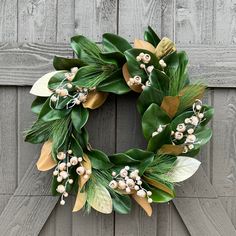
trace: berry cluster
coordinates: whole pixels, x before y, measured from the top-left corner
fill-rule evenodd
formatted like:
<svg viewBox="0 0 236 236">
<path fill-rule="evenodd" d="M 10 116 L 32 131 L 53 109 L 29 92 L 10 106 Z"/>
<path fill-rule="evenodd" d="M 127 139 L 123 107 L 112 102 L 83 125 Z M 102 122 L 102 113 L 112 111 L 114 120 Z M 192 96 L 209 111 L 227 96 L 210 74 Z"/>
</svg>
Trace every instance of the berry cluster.
<svg viewBox="0 0 236 236">
<path fill-rule="evenodd" d="M 68 197 L 68 192 L 66 191 L 68 183 L 69 184 L 73 184 L 73 180 L 70 176 L 69 171 L 70 173 L 70 168 L 74 167 L 78 167 L 76 169 L 76 173 L 86 179 L 88 179 L 90 174 L 91 174 L 91 170 L 86 170 L 83 165 L 82 163 L 84 158 L 80 157 L 73 156 L 72 150 L 68 150 L 67 152 L 59 152 L 57 155 L 58 163 L 53 173 L 53 175 L 57 177 L 56 179 L 58 183 L 60 183 L 57 187 L 56 191 L 61 194 L 61 199 L 60 204 L 63 205 L 65 204 L 63 197 Z"/>
<path fill-rule="evenodd" d="M 151 191 L 148 191 L 142 187 L 142 183 L 141 178 L 139 175 L 139 171 L 138 169 L 134 169 L 132 170 L 129 166 L 125 166 L 125 168 L 121 169 L 119 173 L 117 174 L 114 170 L 112 173 L 113 179 L 109 184 L 109 185 L 112 189 L 116 189 L 121 191 L 125 191 L 128 194 L 137 194 L 137 196 L 144 198 L 146 197 L 147 198 L 149 203 L 152 203 L 152 198 L 149 196 L 153 195 Z"/>
</svg>

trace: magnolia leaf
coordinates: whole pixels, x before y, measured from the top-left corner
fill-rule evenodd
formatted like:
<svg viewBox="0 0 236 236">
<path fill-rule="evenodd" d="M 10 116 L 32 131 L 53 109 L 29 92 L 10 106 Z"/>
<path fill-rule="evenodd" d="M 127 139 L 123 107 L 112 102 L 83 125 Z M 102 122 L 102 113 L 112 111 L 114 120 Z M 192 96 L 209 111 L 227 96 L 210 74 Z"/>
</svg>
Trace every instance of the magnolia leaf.
<svg viewBox="0 0 236 236">
<path fill-rule="evenodd" d="M 150 216 L 152 215 L 152 208 L 150 204 L 148 202 L 147 198 L 143 198 L 136 195 L 138 194 L 133 194 L 131 195 L 136 202 L 142 207 L 149 217 Z"/>
<path fill-rule="evenodd" d="M 136 39 L 134 41 L 134 48 L 143 49 L 147 50 L 155 54 L 155 47 L 150 43 L 142 40 Z"/>
<path fill-rule="evenodd" d="M 48 140 L 47 143 L 46 141 L 42 147 L 41 152 L 39 159 L 36 164 L 38 169 L 38 170 L 42 171 L 46 171 L 51 169 L 56 166 L 56 162 L 53 159 L 51 155 L 52 147 L 52 141 Z"/>
<path fill-rule="evenodd" d="M 90 185 L 87 201 L 91 206 L 91 207 L 100 212 L 106 214 L 110 214 L 112 211 L 112 199 L 109 192 L 103 185 L 95 183 L 91 184 Z"/>
<path fill-rule="evenodd" d="M 134 91 L 138 93 L 141 93 L 142 91 L 142 86 L 140 85 L 135 84 L 131 85 L 130 86 L 128 82 L 129 80 L 132 76 L 130 75 L 128 70 L 127 63 L 125 63 L 122 68 L 122 72 L 125 80 L 128 86 Z"/>
<path fill-rule="evenodd" d="M 53 93 L 52 91 L 48 89 L 48 83 L 51 77 L 52 77 L 59 72 L 65 72 L 63 71 L 54 71 L 49 73 L 48 73 L 43 76 L 36 81 L 32 87 L 30 91 L 30 93 L 36 96 L 44 97 L 48 97 Z"/>
<path fill-rule="evenodd" d="M 181 155 L 179 154 L 183 153 L 184 149 L 184 146 L 178 145 L 166 144 L 164 145 L 159 149 L 159 153 L 162 154 L 178 155 Z"/>
<path fill-rule="evenodd" d="M 96 91 L 92 91 L 88 93 L 87 100 L 83 103 L 83 107 L 86 108 L 95 109 L 101 106 L 105 101 L 108 95 L 108 93 L 100 92 Z"/>
<path fill-rule="evenodd" d="M 178 156 L 175 165 L 171 171 L 165 174 L 167 176 L 169 181 L 174 183 L 175 182 L 181 182 L 189 178 L 196 172 L 199 167 L 201 163 L 201 162 L 194 158 L 183 156 Z"/>
<path fill-rule="evenodd" d="M 170 118 L 173 118 L 175 115 L 177 113 L 180 102 L 180 97 L 178 96 L 165 96 L 163 99 L 161 106 L 162 109 L 168 114 Z"/>
<path fill-rule="evenodd" d="M 75 205 L 74 204 L 73 212 L 76 212 L 82 209 L 86 202 L 87 198 L 87 193 L 85 192 L 78 192 L 77 195 Z"/>
<path fill-rule="evenodd" d="M 169 54 L 175 51 L 176 51 L 176 49 L 175 45 L 169 38 L 165 37 L 164 38 L 163 37 L 157 46 L 154 53 L 155 53 L 158 58 L 160 58 Z"/>
<path fill-rule="evenodd" d="M 175 197 L 175 194 L 173 190 L 164 184 L 158 181 L 148 177 L 144 176 L 143 175 L 143 179 L 149 184 L 155 187 L 156 188 L 160 189 L 165 192 L 169 194 L 173 197 Z"/>
<path fill-rule="evenodd" d="M 146 31 L 145 30 L 144 37 L 145 41 L 149 42 L 150 43 L 155 47 L 156 47 L 161 40 L 156 34 L 153 29 L 149 26 L 148 27 Z"/>
</svg>

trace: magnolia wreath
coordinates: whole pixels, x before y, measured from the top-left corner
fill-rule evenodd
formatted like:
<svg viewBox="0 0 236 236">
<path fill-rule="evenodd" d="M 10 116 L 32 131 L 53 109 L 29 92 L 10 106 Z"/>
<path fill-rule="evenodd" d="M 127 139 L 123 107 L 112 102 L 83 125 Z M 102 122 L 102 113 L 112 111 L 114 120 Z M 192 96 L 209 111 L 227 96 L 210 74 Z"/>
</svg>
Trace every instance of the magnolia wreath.
<svg viewBox="0 0 236 236">
<path fill-rule="evenodd" d="M 71 37 L 71 46 L 78 58 L 66 58 L 55 56 L 53 62 L 55 71 L 48 73 L 35 82 L 30 92 L 37 96 L 32 105 L 32 111 L 38 115 L 37 120 L 26 133 L 25 140 L 32 143 L 44 143 L 41 150 L 41 154 L 37 163 L 37 168 L 41 171 L 46 171 L 53 168 L 52 193 L 60 196 L 60 204 L 63 205 L 70 192 L 76 194 L 76 199 L 73 211 L 78 211 L 82 208 L 89 212 L 92 208 L 107 215 L 113 210 L 124 215 L 131 210 L 131 197 L 151 216 L 152 212 L 151 202 L 161 203 L 167 202 L 175 197 L 174 185 L 179 182 L 186 180 L 196 172 L 201 162 L 192 157 L 197 155 L 201 147 L 209 141 L 212 135 L 211 129 L 205 126 L 213 116 L 213 108 L 201 102 L 206 86 L 200 82 L 190 83 L 187 71 L 188 58 L 184 51 L 177 52 L 175 44 L 169 39 L 165 37 L 160 39 L 150 26 L 144 33 L 144 40 L 135 39 L 133 46 L 122 37 L 108 33 L 103 34 L 102 44 L 98 45 L 81 35 Z M 109 93 L 120 95 L 130 92 L 131 90 L 140 94 L 137 100 L 137 109 L 141 116 L 141 123 L 143 134 L 148 143 L 145 150 L 134 148 L 122 153 L 117 153 L 110 155 L 91 147 L 85 126 L 88 120 L 90 110 L 100 107 L 106 100 Z"/>
</svg>

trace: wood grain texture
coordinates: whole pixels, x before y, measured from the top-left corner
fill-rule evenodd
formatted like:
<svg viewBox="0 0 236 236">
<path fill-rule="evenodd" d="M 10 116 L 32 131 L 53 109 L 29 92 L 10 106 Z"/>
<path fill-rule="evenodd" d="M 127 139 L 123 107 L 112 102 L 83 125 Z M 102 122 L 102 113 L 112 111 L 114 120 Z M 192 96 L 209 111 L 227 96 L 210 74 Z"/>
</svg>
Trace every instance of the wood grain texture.
<svg viewBox="0 0 236 236">
<path fill-rule="evenodd" d="M 95 41 L 101 41 L 102 34 L 107 32 L 116 33 L 117 31 L 117 2 L 116 0 L 94 0 L 92 1 L 75 1 L 75 34 L 82 34 L 86 36 Z"/>
<path fill-rule="evenodd" d="M 206 44 L 212 44 L 212 40 L 213 34 L 212 35 L 213 27 L 213 0 L 203 1 L 205 0 L 200 0 L 196 1 L 192 0 L 188 1 L 180 0 L 176 0 L 175 9 L 175 31 L 176 43 L 199 44 L 201 43 Z"/>
<path fill-rule="evenodd" d="M 16 42 L 17 40 L 17 17 L 15 17 L 17 14 L 17 0 L 7 1 L 8 0 L 3 0 L 1 1 L 0 2 L 0 42 Z"/>
<path fill-rule="evenodd" d="M 236 235 L 236 231 L 232 224 L 221 203 L 219 199 L 209 199 L 203 198 L 199 199 L 195 198 L 177 198 L 173 200 L 173 201 L 178 211 L 186 226 L 189 231 L 191 236 L 200 236 L 198 235 L 207 236 L 217 236 Z"/>
<path fill-rule="evenodd" d="M 52 0 L 44 1 L 46 0 L 38 1 L 21 0 L 18 4 L 18 42 L 56 42 L 56 35 L 57 29 L 56 31 L 57 18 L 56 14 L 57 14 L 57 0 Z"/>
<path fill-rule="evenodd" d="M 132 42 L 136 38 L 143 39 L 143 35 L 144 29 L 148 26 L 146 25 L 151 25 L 160 35 L 161 31 L 161 0 L 128 0 L 130 1 L 123 0 L 119 0 L 119 34 L 127 39 L 127 40 Z"/>
<path fill-rule="evenodd" d="M 15 87 L 6 88 L 0 87 L 0 129 L 0 163 L 1 161 L 0 170 L 0 194 L 9 194 L 14 193 L 16 187 L 17 181 L 17 140 L 16 136 L 17 128 L 17 119 L 16 121 L 17 113 L 17 108 L 16 104 L 17 100 L 17 91 Z"/>
</svg>

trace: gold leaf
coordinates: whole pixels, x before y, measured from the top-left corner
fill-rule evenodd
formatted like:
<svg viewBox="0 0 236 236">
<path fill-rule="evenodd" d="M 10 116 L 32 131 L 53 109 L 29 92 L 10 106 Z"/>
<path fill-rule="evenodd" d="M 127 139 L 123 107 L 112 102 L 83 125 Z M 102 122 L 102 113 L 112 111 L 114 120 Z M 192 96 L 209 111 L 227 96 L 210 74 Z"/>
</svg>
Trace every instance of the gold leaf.
<svg viewBox="0 0 236 236">
<path fill-rule="evenodd" d="M 173 118 L 178 110 L 180 102 L 180 97 L 178 96 L 165 96 L 163 99 L 161 106 L 162 109 L 167 113 L 170 118 Z"/>
<path fill-rule="evenodd" d="M 42 147 L 41 152 L 39 159 L 36 164 L 38 169 L 38 170 L 42 171 L 46 171 L 55 167 L 57 163 L 54 161 L 51 155 L 52 147 L 52 141 L 48 140 L 48 141 L 44 143 Z"/>
<path fill-rule="evenodd" d="M 101 106 L 105 101 L 108 95 L 108 93 L 107 93 L 96 91 L 95 90 L 90 92 L 89 93 L 87 97 L 87 99 L 83 104 L 83 106 L 86 108 L 95 109 Z"/>
<path fill-rule="evenodd" d="M 133 194 L 132 196 L 137 203 L 144 209 L 148 216 L 151 216 L 152 214 L 152 208 L 150 204 L 148 202 L 147 198 L 143 198 L 136 195 L 138 194 Z"/>
<path fill-rule="evenodd" d="M 76 212 L 82 209 L 86 202 L 87 198 L 87 193 L 85 192 L 80 192 L 80 190 L 77 194 L 76 200 L 73 210 L 73 212 Z"/>
<path fill-rule="evenodd" d="M 122 72 L 125 80 L 128 86 L 134 91 L 138 93 L 141 93 L 142 91 L 141 85 L 133 84 L 135 85 L 129 85 L 128 82 L 131 77 L 132 77 L 129 73 L 127 65 L 127 63 L 125 63 L 122 68 Z"/>
<path fill-rule="evenodd" d="M 176 49 L 174 42 L 169 39 L 170 38 L 165 37 L 163 38 L 162 39 L 157 46 L 155 50 L 155 53 L 158 58 L 160 58 L 173 52 L 177 50 Z"/>
<path fill-rule="evenodd" d="M 87 201 L 91 206 L 91 207 L 100 212 L 106 214 L 110 214 L 112 211 L 112 199 L 109 192 L 108 191 L 104 186 L 97 184 L 92 184 L 91 183 L 90 188 L 93 188 L 89 191 L 93 192 L 90 194 L 88 196 Z M 92 194 L 92 197 L 91 195 Z"/>
<path fill-rule="evenodd" d="M 171 189 L 164 184 L 156 180 L 149 178 L 145 176 L 143 176 L 144 180 L 146 181 L 151 185 L 159 189 L 160 189 L 165 192 L 169 194 L 173 197 L 175 196 L 175 195 L 172 189 Z"/>
<path fill-rule="evenodd" d="M 82 164 L 85 168 L 87 170 L 91 170 L 91 162 L 87 155 L 85 153 L 83 156 L 83 160 Z M 78 184 L 80 189 L 81 190 L 85 184 L 89 179 L 90 178 L 84 178 L 83 174 L 82 176 L 80 176 L 78 180 Z"/>
<path fill-rule="evenodd" d="M 142 40 L 136 39 L 134 41 L 134 48 L 143 49 L 147 50 L 153 53 L 154 55 L 155 53 L 155 47 L 150 43 Z"/>
<path fill-rule="evenodd" d="M 183 153 L 184 149 L 184 147 L 180 145 L 164 144 L 166 145 L 164 145 L 159 149 L 159 153 L 164 154 L 178 155 L 182 153 Z"/>
</svg>

